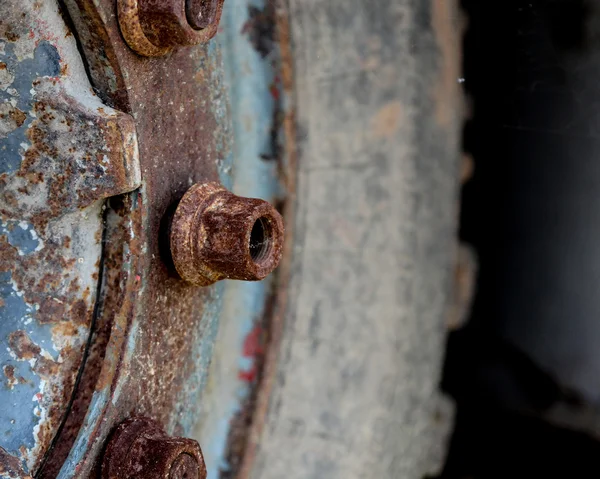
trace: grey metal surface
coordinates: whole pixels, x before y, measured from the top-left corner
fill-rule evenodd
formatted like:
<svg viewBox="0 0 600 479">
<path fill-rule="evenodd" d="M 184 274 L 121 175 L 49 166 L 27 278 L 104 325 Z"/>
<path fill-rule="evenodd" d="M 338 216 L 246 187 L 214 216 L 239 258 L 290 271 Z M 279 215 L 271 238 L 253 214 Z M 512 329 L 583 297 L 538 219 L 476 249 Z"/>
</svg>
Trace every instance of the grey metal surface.
<svg viewBox="0 0 600 479">
<path fill-rule="evenodd" d="M 298 129 L 299 175 L 296 230 L 291 286 L 282 348 L 263 436 L 249 439 L 259 446 L 252 478 L 420 478 L 441 466 L 453 408 L 440 395 L 437 388 L 444 349 L 445 327 L 455 250 L 457 193 L 459 177 L 459 135 L 462 111 L 458 86 L 460 31 L 456 3 L 445 0 L 418 1 L 294 0 L 278 5 L 289 16 L 294 59 Z"/>
</svg>

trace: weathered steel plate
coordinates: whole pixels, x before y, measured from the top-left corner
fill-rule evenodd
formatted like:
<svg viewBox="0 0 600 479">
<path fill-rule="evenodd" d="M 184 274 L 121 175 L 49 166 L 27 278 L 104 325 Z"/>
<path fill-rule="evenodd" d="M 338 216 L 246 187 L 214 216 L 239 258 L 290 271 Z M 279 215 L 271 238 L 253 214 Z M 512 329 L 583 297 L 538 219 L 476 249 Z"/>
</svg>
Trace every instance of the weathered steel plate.
<svg viewBox="0 0 600 479">
<path fill-rule="evenodd" d="M 90 334 L 98 285 L 101 253 L 103 203 L 105 198 L 134 189 L 141 183 L 133 118 L 103 104 L 94 93 L 88 80 L 73 37 L 66 26 L 55 1 L 19 1 L 3 2 L 0 8 L 0 343 L 0 366 L 3 378 L 0 391 L 0 477 L 23 477 L 38 468 L 66 413 Z"/>
<path fill-rule="evenodd" d="M 95 473 L 104 442 L 115 425 L 131 415 L 144 415 L 157 420 L 169 434 L 188 435 L 196 418 L 196 408 L 204 383 L 212 351 L 221 302 L 222 285 L 200 288 L 185 283 L 174 273 L 164 248 L 168 241 L 165 228 L 168 215 L 192 183 L 217 181 L 230 172 L 228 109 L 222 81 L 220 52 L 214 43 L 176 50 L 162 58 L 147 58 L 136 55 L 122 40 L 112 1 L 67 0 L 66 4 L 77 32 L 93 83 L 100 97 L 113 106 L 133 116 L 137 132 L 143 185 L 139 190 L 118 200 L 111 200 L 108 206 L 101 290 L 93 347 L 74 400 L 73 410 L 42 473 L 42 477 L 85 477 Z"/>
</svg>

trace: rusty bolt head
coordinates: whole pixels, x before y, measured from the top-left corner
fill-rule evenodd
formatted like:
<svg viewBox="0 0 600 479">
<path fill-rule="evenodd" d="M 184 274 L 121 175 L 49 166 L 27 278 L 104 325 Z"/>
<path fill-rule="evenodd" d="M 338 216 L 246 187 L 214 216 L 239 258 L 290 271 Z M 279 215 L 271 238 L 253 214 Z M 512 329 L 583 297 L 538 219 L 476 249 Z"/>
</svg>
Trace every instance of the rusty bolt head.
<svg viewBox="0 0 600 479">
<path fill-rule="evenodd" d="M 107 446 L 102 463 L 102 479 L 196 479 L 206 479 L 206 469 L 200 446 L 195 440 L 169 437 L 155 421 L 147 418 L 134 418 L 125 421 L 116 428 Z"/>
<path fill-rule="evenodd" d="M 259 199 L 246 198 L 235 196 L 218 183 L 206 183 L 193 185 L 184 196 L 178 206 L 172 221 L 170 235 L 171 253 L 176 270 L 183 279 L 195 285 L 207 286 L 223 279 L 233 279 L 251 281 L 262 280 L 277 267 L 282 255 L 284 229 L 282 217 L 269 203 Z"/>
<path fill-rule="evenodd" d="M 210 40 L 217 32 L 218 26 L 222 12 L 224 0 L 117 0 L 117 7 L 119 23 L 124 38 L 130 47 L 139 54 L 145 56 L 160 56 L 169 52 L 173 47 L 195 45 Z"/>
</svg>

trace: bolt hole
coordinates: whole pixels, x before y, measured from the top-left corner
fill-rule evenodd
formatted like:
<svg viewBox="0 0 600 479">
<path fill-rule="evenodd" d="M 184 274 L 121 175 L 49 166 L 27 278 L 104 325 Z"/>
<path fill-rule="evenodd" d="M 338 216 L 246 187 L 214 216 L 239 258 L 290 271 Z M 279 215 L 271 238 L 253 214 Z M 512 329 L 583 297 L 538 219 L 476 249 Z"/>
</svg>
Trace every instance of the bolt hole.
<svg viewBox="0 0 600 479">
<path fill-rule="evenodd" d="M 258 264 L 266 260 L 270 254 L 271 246 L 271 228 L 268 219 L 264 218 L 259 218 L 254 224 L 250 236 L 249 247 L 250 255 L 253 261 Z"/>
<path fill-rule="evenodd" d="M 186 14 L 188 22 L 194 29 L 199 30 L 207 28 L 215 21 L 218 5 L 218 0 L 186 0 Z"/>
</svg>

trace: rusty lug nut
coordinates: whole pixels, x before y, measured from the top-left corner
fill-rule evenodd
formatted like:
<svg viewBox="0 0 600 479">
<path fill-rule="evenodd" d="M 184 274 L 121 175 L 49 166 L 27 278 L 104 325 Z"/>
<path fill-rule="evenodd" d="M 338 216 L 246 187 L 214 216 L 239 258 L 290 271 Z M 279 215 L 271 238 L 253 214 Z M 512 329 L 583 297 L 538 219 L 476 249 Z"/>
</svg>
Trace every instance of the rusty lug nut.
<svg viewBox="0 0 600 479">
<path fill-rule="evenodd" d="M 190 439 L 171 437 L 166 434 L 157 422 L 147 418 L 133 418 L 125 421 L 116 428 L 106 448 L 103 458 L 101 473 L 102 479 L 184 479 L 206 479 L 206 468 L 201 450 L 197 441 Z"/>
<path fill-rule="evenodd" d="M 173 47 L 195 45 L 210 40 L 217 32 L 218 26 L 222 12 L 224 0 L 117 0 L 117 8 L 119 24 L 124 38 L 128 45 L 140 55 L 152 57 L 166 55 Z"/>
<path fill-rule="evenodd" d="M 207 286 L 223 279 L 233 279 L 251 281 L 262 280 L 277 267 L 282 255 L 284 229 L 282 217 L 269 203 L 262 200 L 239 197 L 231 193 L 218 183 L 206 183 L 193 185 L 180 201 L 173 218 L 170 231 L 170 248 L 175 268 L 182 279 L 199 286 Z"/>
</svg>

